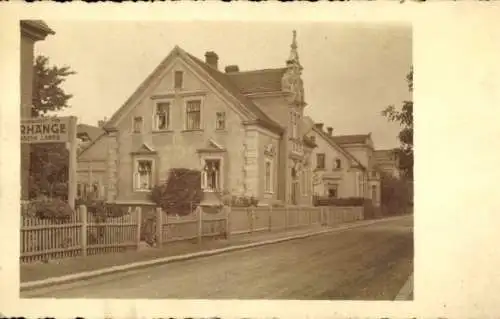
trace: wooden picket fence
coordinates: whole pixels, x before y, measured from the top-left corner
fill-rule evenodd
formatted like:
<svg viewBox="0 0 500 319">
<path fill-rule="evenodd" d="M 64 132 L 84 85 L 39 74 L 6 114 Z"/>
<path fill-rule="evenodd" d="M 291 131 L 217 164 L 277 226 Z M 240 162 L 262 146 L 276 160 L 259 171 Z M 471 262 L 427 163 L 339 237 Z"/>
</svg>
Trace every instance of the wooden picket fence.
<svg viewBox="0 0 500 319">
<path fill-rule="evenodd" d="M 128 207 L 128 213 L 120 217 L 108 218 L 103 222 L 98 222 L 92 214 L 88 213 L 86 207 L 82 205 L 71 218 L 62 222 L 21 215 L 21 263 L 47 262 L 48 260 L 126 251 L 132 249 L 138 249 L 141 245 L 141 229 L 143 221 L 143 214 L 154 214 L 152 228 L 144 231 L 151 232 L 156 248 L 174 241 L 195 240 L 201 242 L 202 238 L 228 238 L 232 235 L 279 231 L 303 227 L 310 227 L 318 225 L 332 226 L 338 224 L 363 219 L 363 208 L 343 207 L 254 207 L 250 208 L 230 207 L 206 210 L 199 208 L 184 216 L 170 216 L 159 208 L 152 207 Z"/>
</svg>

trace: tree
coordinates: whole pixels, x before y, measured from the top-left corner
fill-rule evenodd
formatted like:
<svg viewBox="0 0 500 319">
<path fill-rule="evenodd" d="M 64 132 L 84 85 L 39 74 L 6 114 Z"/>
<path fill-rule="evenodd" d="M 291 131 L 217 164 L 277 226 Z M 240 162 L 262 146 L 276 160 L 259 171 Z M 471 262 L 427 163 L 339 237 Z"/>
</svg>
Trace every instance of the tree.
<svg viewBox="0 0 500 319">
<path fill-rule="evenodd" d="M 399 123 L 401 127 L 398 137 L 401 144 L 399 151 L 399 165 L 405 177 L 406 177 L 413 181 L 413 165 L 414 161 L 413 150 L 413 100 L 405 100 L 402 105 L 401 110 L 397 110 L 393 104 L 385 108 L 381 113 L 385 117 L 390 121 Z M 410 93 L 413 93 L 413 66 L 410 70 L 406 77 Z"/>
<path fill-rule="evenodd" d="M 36 57 L 34 67 L 32 109 L 32 116 L 37 117 L 45 114 L 50 111 L 57 111 L 70 106 L 67 103 L 72 96 L 71 94 L 67 94 L 61 87 L 61 85 L 66 79 L 70 75 L 76 74 L 76 72 L 72 71 L 69 66 L 58 67 L 56 66 L 49 66 L 49 59 L 46 57 L 41 55 Z"/>
<path fill-rule="evenodd" d="M 65 198 L 67 194 L 68 170 L 69 153 L 64 144 L 59 143 L 30 144 L 30 177 L 29 188 L 30 198 L 36 197 L 42 194 L 51 197 L 58 197 Z M 65 92 L 60 86 L 68 76 L 76 73 L 67 66 L 61 67 L 53 66 L 49 66 L 49 59 L 44 56 L 37 56 L 35 60 L 34 69 L 32 109 L 32 117 L 38 117 L 43 116 L 50 111 L 57 111 L 69 107 L 68 102 L 71 99 L 72 95 Z"/>
</svg>

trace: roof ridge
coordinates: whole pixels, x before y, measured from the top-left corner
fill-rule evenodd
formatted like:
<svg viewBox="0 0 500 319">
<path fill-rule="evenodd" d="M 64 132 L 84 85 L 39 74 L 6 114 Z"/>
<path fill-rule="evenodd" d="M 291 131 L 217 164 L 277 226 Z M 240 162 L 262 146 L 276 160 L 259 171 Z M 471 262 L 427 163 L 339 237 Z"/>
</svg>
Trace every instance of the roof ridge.
<svg viewBox="0 0 500 319">
<path fill-rule="evenodd" d="M 276 71 L 282 71 L 286 70 L 286 67 L 282 67 L 284 68 L 267 68 L 263 69 L 247 70 L 235 72 L 228 73 L 228 75 L 236 75 L 252 73 L 260 73 Z"/>
</svg>

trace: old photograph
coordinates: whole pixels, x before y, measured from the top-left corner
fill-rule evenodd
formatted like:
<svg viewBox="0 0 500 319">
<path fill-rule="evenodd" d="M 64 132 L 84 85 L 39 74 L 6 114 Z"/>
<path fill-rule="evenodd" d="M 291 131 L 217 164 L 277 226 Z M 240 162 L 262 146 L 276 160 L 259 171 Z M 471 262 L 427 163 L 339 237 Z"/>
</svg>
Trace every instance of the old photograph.
<svg viewBox="0 0 500 319">
<path fill-rule="evenodd" d="M 20 298 L 213 299 L 330 300 L 413 300 L 414 263 L 413 206 L 413 97 L 412 24 L 389 22 L 206 22 L 45 20 L 20 20 L 21 139 Z"/>
</svg>

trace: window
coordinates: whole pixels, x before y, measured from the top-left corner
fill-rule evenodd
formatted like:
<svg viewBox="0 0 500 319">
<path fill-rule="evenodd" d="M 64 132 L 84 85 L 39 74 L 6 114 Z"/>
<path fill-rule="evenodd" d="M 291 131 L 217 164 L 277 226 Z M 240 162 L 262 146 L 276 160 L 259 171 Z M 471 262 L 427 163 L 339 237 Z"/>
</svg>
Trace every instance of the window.
<svg viewBox="0 0 500 319">
<path fill-rule="evenodd" d="M 292 111 L 291 114 L 291 120 L 292 132 L 291 136 L 293 139 L 297 139 L 298 137 L 298 124 L 300 117 L 300 116 L 296 111 Z"/>
<path fill-rule="evenodd" d="M 183 72 L 181 71 L 175 71 L 174 76 L 174 88 L 178 89 L 182 88 L 183 84 Z"/>
<path fill-rule="evenodd" d="M 134 189 L 138 191 L 143 191 L 152 189 L 153 179 L 153 160 L 145 159 L 135 160 L 134 183 Z"/>
<path fill-rule="evenodd" d="M 216 191 L 220 189 L 220 175 L 221 161 L 218 159 L 205 159 L 204 167 L 202 173 L 202 188 L 208 191 Z"/>
<path fill-rule="evenodd" d="M 341 160 L 338 158 L 336 158 L 334 164 L 334 169 L 340 169 L 341 167 Z"/>
<path fill-rule="evenodd" d="M 226 115 L 225 112 L 217 112 L 216 115 L 216 130 L 225 130 Z"/>
<path fill-rule="evenodd" d="M 266 159 L 265 164 L 265 177 L 264 175 L 265 181 L 265 192 L 267 193 L 271 193 L 273 188 L 272 185 L 272 160 L 268 159 Z"/>
<path fill-rule="evenodd" d="M 377 200 L 377 190 L 375 185 L 372 185 L 372 200 L 375 201 Z"/>
<path fill-rule="evenodd" d="M 338 185 L 334 184 L 335 185 L 329 185 L 328 192 L 328 197 L 331 198 L 337 198 L 338 196 Z"/>
<path fill-rule="evenodd" d="M 193 101 L 188 101 L 186 107 L 186 129 L 189 130 L 193 130 L 200 129 L 201 127 L 201 101 L 199 100 L 191 100 Z"/>
<path fill-rule="evenodd" d="M 141 133 L 143 124 L 143 118 L 139 116 L 135 117 L 134 116 L 133 127 L 133 132 L 136 133 Z"/>
<path fill-rule="evenodd" d="M 325 154 L 323 153 L 318 153 L 317 156 L 317 168 L 320 169 L 324 169 L 325 167 Z"/>
<path fill-rule="evenodd" d="M 161 102 L 156 104 L 155 121 L 155 126 L 156 130 L 167 130 L 170 126 L 170 103 L 168 102 Z"/>
</svg>

